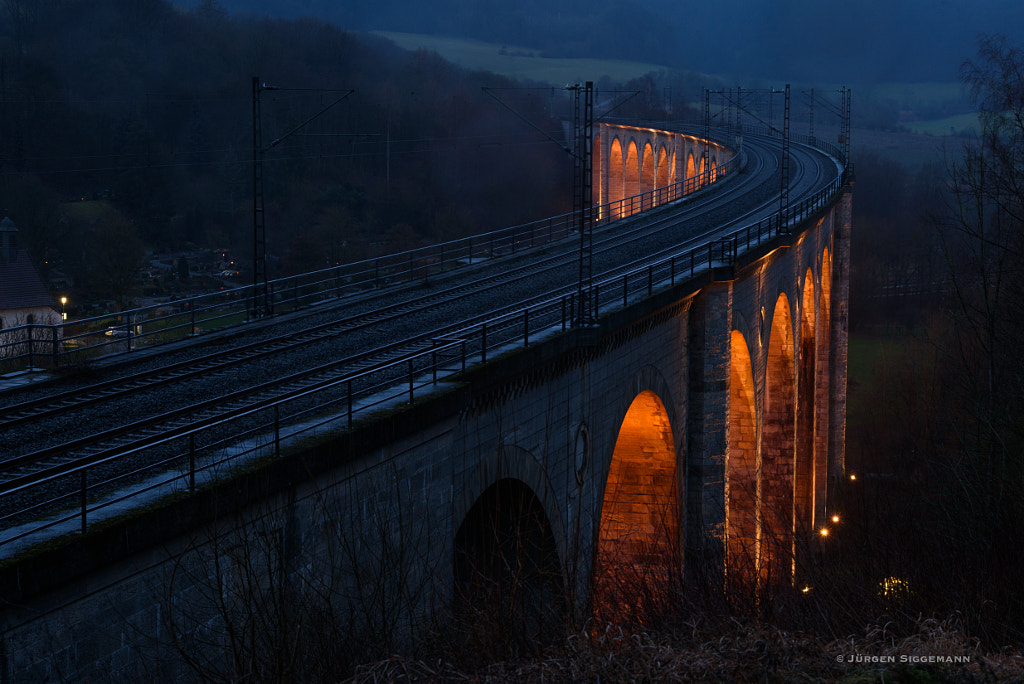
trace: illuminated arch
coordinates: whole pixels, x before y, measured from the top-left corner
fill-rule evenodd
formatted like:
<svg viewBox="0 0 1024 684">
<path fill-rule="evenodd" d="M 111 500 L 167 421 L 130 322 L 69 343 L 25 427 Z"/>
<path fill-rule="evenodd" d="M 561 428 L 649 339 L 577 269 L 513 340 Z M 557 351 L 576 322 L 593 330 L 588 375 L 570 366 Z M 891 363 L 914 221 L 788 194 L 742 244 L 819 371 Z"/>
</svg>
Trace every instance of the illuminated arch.
<svg viewBox="0 0 1024 684">
<path fill-rule="evenodd" d="M 611 208 L 611 218 L 618 218 L 622 216 L 622 210 L 621 201 L 624 196 L 624 162 L 621 141 L 616 137 L 611 143 L 608 166 L 608 201 L 613 204 Z"/>
<path fill-rule="evenodd" d="M 595 616 L 608 620 L 643 620 L 649 605 L 643 601 L 662 599 L 673 573 L 680 567 L 676 454 L 670 419 L 662 401 L 653 391 L 645 390 L 635 397 L 621 423 L 610 464 L 602 502 L 593 589 Z"/>
<path fill-rule="evenodd" d="M 814 525 L 815 495 L 815 454 L 814 441 L 815 407 L 816 344 L 815 327 L 815 290 L 813 272 L 808 267 L 803 282 L 800 312 L 799 363 L 797 385 L 798 405 L 796 423 L 795 468 L 794 477 L 794 526 L 801 538 L 808 539 Z"/>
<path fill-rule="evenodd" d="M 698 173 L 698 180 L 697 187 L 703 186 L 706 182 L 705 174 L 706 170 L 706 165 L 707 159 L 703 156 L 701 156 L 699 164 Z"/>
<path fill-rule="evenodd" d="M 789 301 L 783 292 L 776 302 L 771 324 L 766 368 L 761 442 L 762 480 L 762 515 L 759 571 L 763 580 L 773 582 L 792 581 L 793 541 L 794 467 L 795 388 L 793 330 Z"/>
<path fill-rule="evenodd" d="M 694 157 L 691 151 L 687 156 L 685 175 L 684 180 L 688 180 L 694 178 L 696 175 L 696 167 Z M 695 185 L 691 184 L 690 187 L 696 187 Z"/>
<path fill-rule="evenodd" d="M 639 193 L 645 193 L 653 191 L 655 187 L 656 177 L 656 168 L 654 151 L 650 143 L 646 143 L 643 148 L 643 155 L 641 165 L 641 177 L 639 189 Z"/>
<path fill-rule="evenodd" d="M 815 400 L 817 408 L 815 421 L 814 458 L 815 486 L 814 491 L 814 525 L 816 526 L 825 520 L 826 514 L 830 424 L 831 418 L 829 410 L 831 390 L 830 356 L 831 352 L 830 334 L 831 296 L 832 272 L 830 251 L 826 247 L 821 260 L 819 296 L 816 335 L 817 339 L 816 352 L 816 373 Z"/>
<path fill-rule="evenodd" d="M 821 263 L 821 311 L 824 314 L 830 310 L 830 299 L 832 279 L 831 256 L 829 249 L 824 248 Z M 823 320 L 827 320 L 828 316 L 822 315 Z"/>
<path fill-rule="evenodd" d="M 666 187 L 670 182 L 670 172 L 669 153 L 665 146 L 661 145 L 658 150 L 657 167 L 655 182 L 655 187 L 658 188 Z"/>
<path fill-rule="evenodd" d="M 714 183 L 717 179 L 717 173 L 718 167 L 717 162 L 717 158 L 713 157 L 711 161 L 709 177 L 709 182 Z"/>
<path fill-rule="evenodd" d="M 741 332 L 733 330 L 731 339 L 729 426 L 729 444 L 726 468 L 726 491 L 727 575 L 731 589 L 742 593 L 742 586 L 751 583 L 757 576 L 758 546 L 758 508 L 757 433 L 754 384 L 751 360 L 746 340 Z"/>
<path fill-rule="evenodd" d="M 624 198 L 632 198 L 640 193 L 640 163 L 636 142 L 631 140 L 627 147 L 626 157 L 624 165 L 624 187 L 623 185 Z M 624 208 L 623 215 L 628 215 L 633 213 L 633 209 L 628 206 Z"/>
</svg>

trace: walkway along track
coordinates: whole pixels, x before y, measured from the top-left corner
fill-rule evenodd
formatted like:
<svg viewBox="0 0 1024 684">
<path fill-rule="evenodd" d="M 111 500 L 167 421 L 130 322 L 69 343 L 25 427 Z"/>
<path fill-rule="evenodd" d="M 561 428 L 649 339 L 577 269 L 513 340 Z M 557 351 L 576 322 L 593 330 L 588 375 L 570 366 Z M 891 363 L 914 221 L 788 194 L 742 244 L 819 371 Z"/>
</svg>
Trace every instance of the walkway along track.
<svg viewBox="0 0 1024 684">
<path fill-rule="evenodd" d="M 395 303 L 379 305 L 371 312 L 344 316 L 294 333 L 288 332 L 271 339 L 235 346 L 228 351 L 219 351 L 150 369 L 127 376 L 92 384 L 83 390 L 73 390 L 37 397 L 32 400 L 6 406 L 0 418 L 0 430 L 47 424 L 55 418 L 83 408 L 117 400 L 155 388 L 196 378 L 208 378 L 221 370 L 283 354 L 294 349 L 301 349 L 319 341 L 335 340 L 350 332 L 391 324 L 407 316 L 464 300 L 467 295 L 528 282 L 548 272 L 573 265 L 578 256 L 573 239 L 551 255 L 521 254 L 516 265 L 509 258 L 487 265 L 500 272 L 471 275 L 440 290 L 431 289 L 424 295 L 419 287 L 410 298 L 404 298 Z M 650 237 L 681 225 L 680 218 L 673 216 L 654 220 L 640 221 L 623 221 L 614 225 L 618 230 L 605 229 L 595 240 L 595 256 L 615 254 L 618 249 L 640 237 Z M 687 214 L 702 213 L 724 206 L 734 198 L 749 191 L 749 186 L 763 180 L 764 169 L 772 167 L 760 156 L 755 156 L 750 169 L 729 190 L 697 199 L 687 207 Z M 5 448 L 0 445 L 0 469 L 11 456 Z M 21 451 L 30 442 L 22 436 Z M 457 280 L 450 273 L 445 281 Z M 664 248 L 650 257 L 667 252 Z"/>
<path fill-rule="evenodd" d="M 463 309 L 449 324 L 397 338 L 397 342 L 376 346 L 365 342 L 342 359 L 177 408 L 29 453 L 13 455 L 3 462 L 0 508 L 7 516 L 1 527 L 45 509 L 27 510 L 26 492 L 45 489 L 48 506 L 63 500 L 81 485 L 84 523 L 86 472 L 108 479 L 124 464 L 143 469 L 155 467 L 138 461 L 143 453 L 166 469 L 169 462 L 181 463 L 181 452 L 168 447 L 172 440 L 189 438 L 191 486 L 195 484 L 196 426 L 220 424 L 266 406 L 301 400 L 308 406 L 311 392 L 328 392 L 347 409 L 351 424 L 354 398 L 407 378 L 411 400 L 418 376 L 463 370 L 468 360 L 481 359 L 508 336 L 529 341 L 531 310 L 535 316 L 533 330 L 552 325 L 566 327 L 566 300 L 575 290 L 575 279 L 565 277 L 579 258 L 571 239 L 499 274 L 475 274 L 461 282 L 381 308 L 374 316 L 349 316 L 267 342 L 256 343 L 108 383 L 86 396 L 71 393 L 58 399 L 66 406 L 54 407 L 57 397 L 44 398 L 51 408 L 23 405 L 18 417 L 9 408 L 2 429 L 53 420 L 58 415 L 119 400 L 126 396 L 212 376 L 241 364 L 279 356 L 292 349 L 303 349 L 316 342 L 353 342 L 357 331 L 379 343 L 382 329 L 399 327 L 412 316 L 429 321 L 448 316 L 454 306 Z M 747 174 L 719 191 L 679 208 L 617 223 L 595 236 L 595 285 L 603 288 L 620 279 L 620 290 L 628 298 L 630 281 L 653 290 L 655 268 L 671 264 L 671 279 L 693 273 L 698 245 L 712 245 L 731 235 L 733 255 L 739 242 L 759 241 L 772 232 L 770 215 L 777 210 L 777 194 L 744 212 L 731 211 L 730 221 L 716 215 L 777 177 L 779 141 L 763 138 L 749 148 L 750 160 Z M 810 150 L 797 147 L 793 154 L 798 171 L 791 183 L 790 196 L 824 199 L 838 188 L 837 164 Z M 465 314 L 470 294 L 489 293 L 492 302 L 478 308 L 488 313 Z M 622 259 L 624 244 L 631 247 L 637 258 Z M 281 416 L 275 407 L 274 432 L 279 432 Z M 514 286 L 526 291 L 507 298 Z M 475 328 L 479 339 L 466 343 Z M 716 260 L 709 246 L 706 261 Z"/>
<path fill-rule="evenodd" d="M 0 429 L 21 427 L 34 423 L 44 423 L 55 417 L 101 402 L 114 400 L 163 385 L 198 377 L 207 377 L 220 370 L 306 346 L 317 341 L 334 338 L 351 331 L 389 322 L 403 315 L 459 300 L 468 294 L 528 280 L 532 276 L 572 263 L 576 257 L 571 243 L 567 249 L 540 259 L 530 252 L 523 265 L 507 266 L 509 260 L 488 265 L 497 267 L 506 266 L 502 272 L 474 277 L 442 290 L 379 306 L 371 312 L 345 316 L 295 333 L 287 333 L 271 339 L 232 347 L 229 351 L 209 353 L 124 377 L 92 384 L 83 390 L 70 390 L 42 396 L 23 402 L 8 404 L 0 418 Z M 648 237 L 679 225 L 679 219 L 663 219 L 659 221 L 624 221 L 615 225 L 623 228 L 601 238 L 595 243 L 595 255 L 607 254 L 639 237 Z M 705 212 L 720 207 L 749 189 L 766 166 L 764 158 L 756 157 L 753 168 L 727 192 L 701 199 L 688 206 L 688 213 Z M 0 451 L 0 459 L 8 456 L 4 451 Z M 444 280 L 455 280 L 451 273 Z M 750 216 L 750 212 L 735 220 Z"/>
</svg>

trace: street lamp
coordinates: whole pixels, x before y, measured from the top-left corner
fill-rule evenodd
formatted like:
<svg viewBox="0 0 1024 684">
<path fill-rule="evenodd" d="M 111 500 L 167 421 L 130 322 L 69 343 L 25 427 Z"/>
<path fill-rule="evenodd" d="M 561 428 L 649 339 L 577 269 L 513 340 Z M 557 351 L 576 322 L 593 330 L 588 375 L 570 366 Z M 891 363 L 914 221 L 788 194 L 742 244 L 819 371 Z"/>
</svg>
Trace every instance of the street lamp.
<svg viewBox="0 0 1024 684">
<path fill-rule="evenodd" d="M 61 311 L 62 321 L 67 321 L 67 314 L 65 308 L 68 300 L 66 296 L 62 296 L 60 299 L 61 307 Z"/>
</svg>

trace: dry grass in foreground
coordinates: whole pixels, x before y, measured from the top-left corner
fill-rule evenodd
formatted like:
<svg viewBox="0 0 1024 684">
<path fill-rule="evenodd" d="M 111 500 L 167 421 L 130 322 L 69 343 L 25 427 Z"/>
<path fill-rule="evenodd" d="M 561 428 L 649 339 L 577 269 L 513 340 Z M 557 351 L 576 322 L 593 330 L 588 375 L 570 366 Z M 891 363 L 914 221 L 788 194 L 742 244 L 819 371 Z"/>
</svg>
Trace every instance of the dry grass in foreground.
<svg viewBox="0 0 1024 684">
<path fill-rule="evenodd" d="M 361 666 L 349 681 L 353 684 L 388 682 L 491 682 L 495 683 L 554 682 L 870 682 L 1024 682 L 1024 655 L 1017 653 L 982 654 L 976 641 L 965 636 L 956 620 L 921 619 L 917 624 L 917 633 L 898 639 L 886 625 L 871 626 L 864 635 L 828 642 L 814 636 L 784 631 L 772 626 L 727 620 L 713 627 L 695 624 L 667 633 L 628 633 L 610 626 L 599 634 L 570 636 L 561 646 L 549 648 L 542 657 L 493 663 L 483 668 L 462 668 L 455 662 L 443 658 L 416 659 L 396 657 Z M 960 662 L 943 662 L 952 657 Z"/>
</svg>

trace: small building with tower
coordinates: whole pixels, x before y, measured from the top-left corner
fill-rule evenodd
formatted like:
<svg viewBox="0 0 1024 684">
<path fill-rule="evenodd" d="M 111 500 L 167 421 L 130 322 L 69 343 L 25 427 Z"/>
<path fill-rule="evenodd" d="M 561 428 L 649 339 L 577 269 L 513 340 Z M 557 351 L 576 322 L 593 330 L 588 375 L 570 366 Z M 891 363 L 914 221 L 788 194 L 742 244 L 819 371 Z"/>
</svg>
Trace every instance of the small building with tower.
<svg viewBox="0 0 1024 684">
<path fill-rule="evenodd" d="M 8 216 L 0 222 L 0 331 L 31 324 L 42 325 L 56 325 L 63 321 L 58 305 L 25 250 L 19 248 L 17 242 L 18 229 Z M 42 334 L 33 334 L 33 336 L 42 338 Z"/>
</svg>

